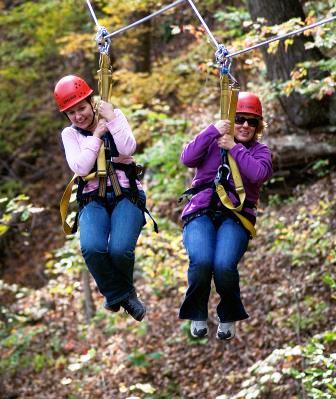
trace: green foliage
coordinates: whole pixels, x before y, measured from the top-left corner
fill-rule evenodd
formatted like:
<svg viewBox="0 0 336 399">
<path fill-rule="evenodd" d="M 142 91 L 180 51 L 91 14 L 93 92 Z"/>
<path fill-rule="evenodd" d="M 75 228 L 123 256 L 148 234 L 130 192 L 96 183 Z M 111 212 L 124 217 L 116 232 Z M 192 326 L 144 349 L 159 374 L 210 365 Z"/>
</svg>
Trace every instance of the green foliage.
<svg viewBox="0 0 336 399">
<path fill-rule="evenodd" d="M 32 354 L 30 350 L 32 343 L 37 341 L 41 335 L 45 332 L 46 327 L 35 326 L 37 327 L 19 327 L 16 329 L 12 329 L 11 334 L 8 336 L 0 339 L 0 350 L 3 354 L 0 361 L 0 374 L 14 374 L 19 370 L 32 368 L 36 372 L 40 371 L 43 366 L 50 361 L 46 355 L 37 353 L 33 354 L 33 362 L 32 359 Z"/>
<path fill-rule="evenodd" d="M 75 236 L 71 236 L 71 237 L 67 239 L 63 247 L 59 248 L 52 254 L 50 254 L 49 259 L 46 264 L 46 267 L 49 275 L 54 277 L 60 274 L 69 273 L 78 273 L 85 265 L 84 261 L 79 249 L 77 240 Z"/>
<path fill-rule="evenodd" d="M 327 160 L 323 159 L 319 159 L 321 160 L 316 161 L 312 167 L 312 169 L 318 177 L 322 178 L 330 173 L 330 163 L 328 159 Z"/>
<path fill-rule="evenodd" d="M 144 230 L 139 239 L 137 247 L 137 267 L 141 270 L 150 290 L 159 298 L 166 296 L 169 290 L 181 285 L 183 291 L 181 283 L 185 279 L 184 268 L 187 264 L 186 254 L 182 244 L 180 231 L 175 229 L 161 228 L 159 234 L 159 239 L 154 240 L 152 231 L 148 228 Z M 160 228 L 161 223 L 158 221 Z"/>
<path fill-rule="evenodd" d="M 306 261 L 313 258 L 323 258 L 326 265 L 330 264 L 330 255 L 334 246 L 333 237 L 327 224 L 321 220 L 333 210 L 334 202 L 329 202 L 319 201 L 311 210 L 304 207 L 300 208 L 294 222 L 289 224 L 284 218 L 280 218 L 275 225 L 275 233 L 273 249 L 276 252 L 280 251 L 281 253 L 289 258 L 293 266 L 304 266 Z"/>
<path fill-rule="evenodd" d="M 55 134 L 59 126 L 59 121 L 54 118 L 55 107 L 52 95 L 53 83 L 57 78 L 57 66 L 63 64 L 59 55 L 61 47 L 59 40 L 61 35 L 76 29 L 81 30 L 88 26 L 86 12 L 79 0 L 72 1 L 68 0 L 61 2 L 57 0 L 41 1 L 26 1 L 1 13 L 0 18 L 0 31 L 2 35 L 0 46 L 0 57 L 2 61 L 0 72 L 0 119 L 1 123 L 0 140 L 0 153 L 3 157 L 12 153 L 24 143 L 29 143 L 34 138 L 45 139 L 48 134 Z M 20 152 L 17 156 L 23 156 Z"/>
<path fill-rule="evenodd" d="M 10 199 L 6 197 L 0 198 L 0 237 L 9 231 L 13 227 L 17 227 L 18 224 L 26 222 L 32 215 L 43 211 L 43 208 L 38 208 L 29 203 L 29 197 L 23 194 L 22 194 L 10 200 Z"/>
<path fill-rule="evenodd" d="M 185 137 L 186 121 L 182 120 L 165 119 L 162 128 L 162 132 L 160 138 L 156 140 L 152 147 L 146 149 L 143 154 L 139 157 L 139 161 L 143 163 L 148 170 L 148 174 L 152 175 L 148 186 L 153 200 L 165 200 L 171 198 L 176 198 L 185 190 L 185 167 L 182 166 L 179 160 L 180 153 L 186 140 Z"/>
<path fill-rule="evenodd" d="M 333 28 L 333 23 L 329 23 L 314 29 L 305 31 L 304 35 L 310 39 L 305 44 L 306 49 L 317 49 L 323 53 L 324 57 L 317 61 L 307 61 L 303 60 L 291 71 L 291 79 L 284 81 L 272 82 L 272 89 L 270 92 L 288 96 L 294 91 L 306 96 L 321 100 L 325 96 L 331 96 L 335 93 L 336 69 L 333 50 L 336 42 L 336 34 Z M 334 2 L 330 1 L 321 1 L 315 2 L 311 1 L 305 2 L 304 6 L 307 17 L 305 22 L 303 23 L 300 18 L 293 18 L 281 24 L 271 26 L 267 25 L 265 20 L 259 17 L 256 23 L 254 23 L 248 19 L 247 15 L 242 17 L 241 29 L 249 30 L 243 37 L 239 33 L 239 25 L 237 31 L 233 30 L 233 47 L 237 50 L 259 43 L 272 37 L 287 33 L 306 25 L 312 24 L 318 20 L 332 16 L 336 9 Z M 245 64 L 249 63 L 251 65 L 250 74 L 260 71 L 260 58 L 253 53 L 248 53 L 245 58 Z M 267 48 L 268 53 L 276 53 L 279 47 L 280 41 L 276 41 L 269 44 Z M 258 92 L 263 92 L 263 86 L 270 84 L 263 79 L 259 79 Z M 284 41 L 286 49 L 293 44 L 293 36 Z M 234 17 L 236 13 L 232 13 L 232 19 L 233 23 L 238 22 L 239 16 Z M 219 12 L 220 18 L 224 19 L 225 13 Z M 245 70 L 248 65 L 244 65 Z"/>
<path fill-rule="evenodd" d="M 303 370 L 296 368 L 292 368 L 288 371 L 290 375 L 302 383 L 309 398 L 316 399 L 331 399 L 335 397 L 336 393 L 336 353 L 328 353 L 325 347 L 325 343 L 336 341 L 336 333 L 331 331 L 325 333 L 321 336 L 317 336 L 312 339 L 303 347 L 303 356 L 305 367 Z"/>
<path fill-rule="evenodd" d="M 222 37 L 229 40 L 240 38 L 244 35 L 244 26 L 251 24 L 250 16 L 246 9 L 247 8 L 240 7 L 226 6 L 224 10 L 220 10 L 215 12 L 214 16 L 219 23 L 224 25 L 224 30 L 222 27 L 221 31 Z M 226 45 L 225 41 L 223 45 Z"/>
<path fill-rule="evenodd" d="M 146 353 L 136 348 L 133 352 L 128 355 L 128 359 L 132 366 L 148 368 L 153 360 L 157 360 L 161 358 L 162 358 L 163 354 L 160 352 L 156 352 Z"/>
<path fill-rule="evenodd" d="M 273 396 L 282 397 L 289 397 L 289 389 L 291 385 L 291 379 L 298 380 L 303 387 L 300 394 L 313 399 L 331 399 L 335 397 L 336 388 L 335 369 L 335 364 L 336 354 L 330 353 L 326 350 L 326 345 L 336 340 L 336 333 L 332 331 L 328 331 L 321 335 L 313 337 L 306 345 L 276 349 L 265 359 L 257 362 L 248 370 L 250 378 L 244 381 L 242 388 L 237 394 L 230 396 L 230 399 L 240 399 L 251 398 L 260 399 Z M 218 397 L 224 399 L 226 395 Z"/>
<path fill-rule="evenodd" d="M 305 297 L 300 306 L 304 309 L 309 309 L 309 312 L 297 313 L 292 313 L 288 318 L 285 324 L 286 324 L 292 329 L 298 329 L 301 331 L 308 331 L 318 325 L 324 320 L 327 313 L 329 309 L 329 304 L 325 302 L 321 301 L 315 297 L 311 296 Z"/>
</svg>

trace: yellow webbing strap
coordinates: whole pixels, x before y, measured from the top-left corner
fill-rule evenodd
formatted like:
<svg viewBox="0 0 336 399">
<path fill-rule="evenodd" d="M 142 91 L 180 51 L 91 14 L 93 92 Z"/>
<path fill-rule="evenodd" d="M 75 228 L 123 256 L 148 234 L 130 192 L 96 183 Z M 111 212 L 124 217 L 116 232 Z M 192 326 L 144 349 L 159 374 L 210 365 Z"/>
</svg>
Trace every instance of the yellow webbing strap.
<svg viewBox="0 0 336 399">
<path fill-rule="evenodd" d="M 62 223 L 62 227 L 64 232 L 66 235 L 73 234 L 74 234 L 73 229 L 73 225 L 72 227 L 66 222 L 68 211 L 69 205 L 73 187 L 76 183 L 76 179 L 79 177 L 76 173 L 74 175 L 68 184 L 62 196 L 60 203 L 60 211 Z M 82 178 L 85 181 L 89 181 L 97 177 L 97 174 L 98 173 L 94 172 Z"/>
<path fill-rule="evenodd" d="M 238 167 L 234 159 L 229 155 L 229 162 L 232 176 L 234 181 L 235 190 L 238 195 L 240 204 L 236 207 L 233 205 L 231 200 L 225 189 L 222 184 L 216 184 L 216 191 L 221 201 L 226 208 L 233 210 L 240 211 L 243 207 L 244 202 L 246 195 L 241 177 L 239 171 Z"/>
<path fill-rule="evenodd" d="M 229 119 L 231 123 L 230 135 L 234 135 L 234 121 L 238 99 L 239 89 L 229 87 L 228 77 L 226 74 L 221 76 L 220 84 L 221 88 L 221 100 L 220 107 L 221 119 Z M 233 205 L 223 185 L 219 184 L 216 185 L 216 191 L 220 199 L 224 206 L 231 210 L 239 211 L 242 209 L 246 195 L 241 177 L 238 166 L 232 156 L 228 153 L 228 160 L 235 187 L 235 190 L 239 198 L 239 205 L 236 207 Z"/>
<path fill-rule="evenodd" d="M 100 177 L 105 177 L 107 173 L 106 172 L 106 167 L 105 152 L 104 141 L 100 146 L 97 159 L 97 176 Z"/>
<path fill-rule="evenodd" d="M 107 179 L 107 175 L 109 175 L 114 192 L 117 197 L 122 194 L 118 179 L 113 166 L 111 163 L 107 166 L 106 164 L 104 144 L 100 148 L 97 160 L 97 174 L 99 178 L 99 196 L 105 197 Z M 98 88 L 100 96 L 103 101 L 109 101 L 111 96 L 112 90 L 112 76 L 111 65 L 109 56 L 105 53 L 101 53 L 99 62 L 100 68 L 97 72 L 98 76 Z"/>
<path fill-rule="evenodd" d="M 256 231 L 252 223 L 245 217 L 239 213 L 243 207 L 246 195 L 239 169 L 236 162 L 230 154 L 228 154 L 228 161 L 233 179 L 236 192 L 239 198 L 239 204 L 236 208 L 230 199 L 228 194 L 222 184 L 216 184 L 216 191 L 223 205 L 234 213 L 239 219 L 243 225 L 250 233 L 253 239 L 256 235 Z M 229 87 L 229 82 L 227 74 L 221 75 L 220 82 L 221 93 L 220 98 L 220 111 L 221 119 L 229 119 L 231 123 L 230 135 L 234 135 L 234 121 L 238 99 L 239 89 Z"/>
<path fill-rule="evenodd" d="M 238 212 L 234 210 L 232 212 L 238 217 L 243 225 L 250 233 L 252 238 L 254 238 L 256 235 L 256 230 L 252 223 L 245 217 Z"/>
<path fill-rule="evenodd" d="M 66 220 L 67 217 L 69 204 L 73 186 L 75 183 L 75 181 L 78 176 L 76 173 L 72 178 L 70 182 L 68 184 L 62 196 L 60 203 L 60 211 L 62 223 L 62 227 L 65 234 L 67 235 L 72 234 L 73 228 L 69 226 L 69 225 Z"/>
</svg>

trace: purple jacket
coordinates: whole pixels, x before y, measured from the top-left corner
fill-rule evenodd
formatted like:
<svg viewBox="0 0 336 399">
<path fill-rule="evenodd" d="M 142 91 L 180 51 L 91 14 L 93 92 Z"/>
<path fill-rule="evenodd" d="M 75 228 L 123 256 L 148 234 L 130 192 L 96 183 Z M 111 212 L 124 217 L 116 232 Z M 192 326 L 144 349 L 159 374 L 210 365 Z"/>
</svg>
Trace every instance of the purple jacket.
<svg viewBox="0 0 336 399">
<path fill-rule="evenodd" d="M 270 149 L 267 146 L 256 141 L 252 141 L 245 144 L 237 143 L 229 152 L 236 162 L 239 168 L 246 194 L 246 200 L 250 203 L 256 205 L 258 201 L 261 186 L 265 182 L 272 176 L 272 158 Z M 220 150 L 217 143 L 219 137 L 219 133 L 215 126 L 211 124 L 197 135 L 193 140 L 186 145 L 181 155 L 181 162 L 188 167 L 197 169 L 192 182 L 192 187 L 198 186 L 202 184 L 214 181 L 219 166 L 221 162 Z M 213 192 L 213 188 L 208 188 L 194 195 L 184 208 L 182 214 L 182 218 L 201 209 L 205 209 L 209 206 Z M 244 207 L 242 211 L 250 219 L 252 223 L 255 223 L 256 211 L 255 207 L 250 206 Z M 234 183 L 230 175 L 229 185 L 234 192 Z M 234 205 L 239 204 L 233 195 L 229 195 Z"/>
</svg>

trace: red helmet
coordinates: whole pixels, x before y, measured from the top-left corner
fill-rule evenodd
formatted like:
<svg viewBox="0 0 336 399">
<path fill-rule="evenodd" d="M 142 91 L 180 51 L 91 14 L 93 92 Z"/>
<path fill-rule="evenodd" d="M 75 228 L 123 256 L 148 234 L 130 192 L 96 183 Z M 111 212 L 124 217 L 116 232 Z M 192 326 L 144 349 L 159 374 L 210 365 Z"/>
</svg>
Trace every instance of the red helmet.
<svg viewBox="0 0 336 399">
<path fill-rule="evenodd" d="M 75 105 L 90 95 L 93 91 L 85 81 L 81 78 L 77 76 L 73 75 L 68 75 L 59 80 L 56 85 L 54 91 L 54 96 L 59 108 L 59 112 L 63 112 Z"/>
<path fill-rule="evenodd" d="M 253 114 L 261 118 L 263 117 L 262 112 L 262 107 L 259 97 L 254 94 L 250 92 L 240 92 L 238 98 L 237 108 L 236 109 L 236 113 L 248 113 Z"/>
</svg>

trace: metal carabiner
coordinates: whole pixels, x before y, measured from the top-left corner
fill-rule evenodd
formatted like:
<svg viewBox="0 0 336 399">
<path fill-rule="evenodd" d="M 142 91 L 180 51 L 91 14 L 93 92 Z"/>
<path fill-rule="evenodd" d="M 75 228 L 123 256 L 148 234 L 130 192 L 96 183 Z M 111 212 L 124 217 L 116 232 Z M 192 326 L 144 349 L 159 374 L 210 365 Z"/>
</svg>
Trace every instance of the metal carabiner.
<svg viewBox="0 0 336 399">
<path fill-rule="evenodd" d="M 104 54 L 108 54 L 109 52 L 109 48 L 111 43 L 111 39 L 107 37 L 105 37 L 109 35 L 109 33 L 105 27 L 101 26 L 98 29 L 96 36 L 96 41 L 99 52 Z"/>
<path fill-rule="evenodd" d="M 226 169 L 226 174 L 225 179 L 228 180 L 231 172 L 229 165 L 225 163 L 222 163 L 218 168 L 216 176 L 214 181 L 216 186 L 219 183 L 222 178 L 223 174 L 223 169 Z"/>
<path fill-rule="evenodd" d="M 226 174 L 226 179 L 228 182 L 229 178 L 230 174 L 231 174 L 231 170 L 229 165 L 225 163 L 225 164 L 222 165 L 222 169 L 226 169 L 227 173 Z"/>
<path fill-rule="evenodd" d="M 229 53 L 225 46 L 222 44 L 220 44 L 217 49 L 215 53 L 216 60 L 218 64 L 222 64 L 224 61 L 226 57 Z"/>
</svg>

